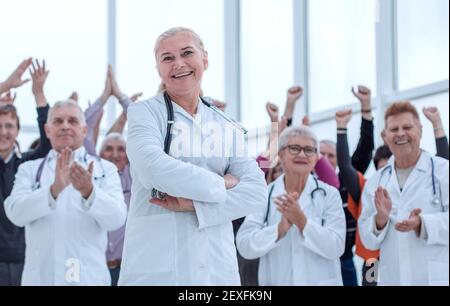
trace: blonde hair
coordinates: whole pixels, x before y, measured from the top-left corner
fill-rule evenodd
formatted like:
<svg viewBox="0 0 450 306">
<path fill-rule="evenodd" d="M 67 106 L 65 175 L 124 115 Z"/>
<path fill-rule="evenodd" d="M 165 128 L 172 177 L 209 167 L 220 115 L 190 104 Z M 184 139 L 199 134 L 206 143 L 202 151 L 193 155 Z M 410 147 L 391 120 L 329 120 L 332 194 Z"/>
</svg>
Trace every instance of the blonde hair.
<svg viewBox="0 0 450 306">
<path fill-rule="evenodd" d="M 183 27 L 175 27 L 166 31 L 159 36 L 155 44 L 154 51 L 155 58 L 157 58 L 157 53 L 163 41 L 176 35 L 182 33 L 189 33 L 193 38 L 196 42 L 200 48 L 202 52 L 206 53 L 205 47 L 203 41 L 199 35 L 196 32 L 189 28 Z M 166 86 L 163 82 L 159 86 L 158 90 L 158 94 L 163 92 L 166 91 Z"/>
<path fill-rule="evenodd" d="M 174 36 L 181 33 L 187 33 L 191 34 L 195 41 L 196 41 L 203 52 L 206 52 L 205 47 L 203 41 L 199 35 L 194 31 L 191 29 L 184 27 L 175 27 L 166 31 L 159 36 L 155 44 L 154 50 L 155 58 L 162 42 L 165 40 Z"/>
</svg>

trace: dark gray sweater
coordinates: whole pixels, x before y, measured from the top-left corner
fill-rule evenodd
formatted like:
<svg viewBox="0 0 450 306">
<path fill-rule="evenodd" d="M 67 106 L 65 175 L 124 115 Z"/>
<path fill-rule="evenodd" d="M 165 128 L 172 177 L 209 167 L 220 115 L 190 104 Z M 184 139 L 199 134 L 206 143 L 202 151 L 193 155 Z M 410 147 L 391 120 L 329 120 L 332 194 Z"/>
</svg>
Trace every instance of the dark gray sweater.
<svg viewBox="0 0 450 306">
<path fill-rule="evenodd" d="M 23 153 L 21 157 L 14 155 L 10 161 L 6 164 L 0 157 L 0 245 L 0 262 L 17 263 L 23 263 L 25 255 L 25 243 L 24 228 L 20 228 L 11 223 L 6 216 L 4 208 L 4 202 L 11 193 L 14 184 L 15 176 L 20 165 L 25 162 L 45 157 L 51 149 L 51 145 L 50 142 L 46 136 L 44 128 L 46 122 L 49 109 L 49 105 L 41 108 L 37 108 L 39 129 L 40 133 L 40 146 L 35 150 Z"/>
</svg>

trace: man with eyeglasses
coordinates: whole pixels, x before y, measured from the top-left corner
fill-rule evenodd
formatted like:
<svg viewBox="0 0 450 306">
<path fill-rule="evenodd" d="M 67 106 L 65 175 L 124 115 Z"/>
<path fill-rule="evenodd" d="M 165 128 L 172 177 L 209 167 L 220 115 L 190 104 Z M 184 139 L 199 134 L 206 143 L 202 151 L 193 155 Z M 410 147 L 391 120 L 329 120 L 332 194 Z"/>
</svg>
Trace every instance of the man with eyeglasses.
<svg viewBox="0 0 450 306">
<path fill-rule="evenodd" d="M 25 254 L 25 242 L 24 229 L 14 226 L 6 216 L 4 208 L 4 202 L 11 193 L 14 183 L 15 175 L 20 165 L 28 161 L 35 160 L 43 157 L 51 150 L 51 145 L 45 133 L 44 127 L 47 117 L 49 109 L 43 88 L 49 72 L 45 68 L 45 62 L 41 65 L 39 62 L 33 63 L 31 59 L 27 59 L 21 63 L 5 82 L 0 82 L 0 204 L 0 286 L 19 286 L 21 282 L 21 278 L 24 264 Z M 17 144 L 17 139 L 20 129 L 19 119 L 16 108 L 13 104 L 15 99 L 11 97 L 10 90 L 17 88 L 30 81 L 29 79 L 23 80 L 23 75 L 30 66 L 34 67 L 30 71 L 32 79 L 32 88 L 35 98 L 37 107 L 39 131 L 40 131 L 40 146 L 34 150 L 21 154 Z"/>
</svg>

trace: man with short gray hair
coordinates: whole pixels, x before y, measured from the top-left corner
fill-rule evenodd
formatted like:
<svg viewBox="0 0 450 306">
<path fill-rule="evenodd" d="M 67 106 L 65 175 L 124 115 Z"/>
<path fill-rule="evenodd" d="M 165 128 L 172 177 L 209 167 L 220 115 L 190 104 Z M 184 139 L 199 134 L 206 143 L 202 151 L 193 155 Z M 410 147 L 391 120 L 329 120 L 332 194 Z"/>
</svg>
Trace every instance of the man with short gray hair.
<svg viewBox="0 0 450 306">
<path fill-rule="evenodd" d="M 88 154 L 83 146 L 87 131 L 84 115 L 79 106 L 71 100 L 56 103 L 49 113 L 48 120 L 45 129 L 53 149 L 46 158 L 23 164 L 19 169 L 11 196 L 5 201 L 5 210 L 8 218 L 17 226 L 25 227 L 26 235 L 26 256 L 24 272 L 22 278 L 22 285 L 64 285 L 110 285 L 110 276 L 105 261 L 105 252 L 107 244 L 107 232 L 120 228 L 125 222 L 127 213 L 117 168 L 111 163 Z"/>
</svg>

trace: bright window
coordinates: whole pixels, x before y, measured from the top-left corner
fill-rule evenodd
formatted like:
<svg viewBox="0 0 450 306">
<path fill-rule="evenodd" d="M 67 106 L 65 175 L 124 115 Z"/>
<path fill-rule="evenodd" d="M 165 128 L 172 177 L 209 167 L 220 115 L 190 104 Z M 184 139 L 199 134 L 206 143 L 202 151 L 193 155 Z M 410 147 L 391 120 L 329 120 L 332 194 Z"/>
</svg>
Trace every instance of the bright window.
<svg viewBox="0 0 450 306">
<path fill-rule="evenodd" d="M 414 87 L 426 85 L 437 81 L 448 80 L 449 76 L 449 0 L 398 0 L 398 30 L 399 90 L 409 89 Z"/>
<path fill-rule="evenodd" d="M 376 4 L 375 0 L 309 0 L 309 39 L 310 45 L 309 49 L 310 61 L 310 95 L 311 111 L 315 113 L 345 105 L 356 101 L 351 92 L 351 88 L 360 84 L 372 87 L 375 96 L 376 78 L 376 60 L 375 45 L 376 41 L 375 28 Z"/>
<path fill-rule="evenodd" d="M 265 111 L 265 105 L 268 100 L 280 106 L 282 112 L 286 99 L 286 90 L 293 85 L 294 78 L 293 15 L 293 0 L 241 0 L 241 74 L 242 82 L 241 87 L 242 91 L 241 102 L 242 120 L 248 128 L 268 125 L 270 121 Z"/>
<path fill-rule="evenodd" d="M 129 94 L 142 91 L 146 99 L 154 96 L 160 83 L 160 79 L 155 67 L 154 45 L 159 35 L 172 27 L 181 26 L 190 28 L 197 32 L 201 37 L 209 54 L 210 67 L 204 76 L 203 87 L 205 95 L 221 99 L 225 97 L 224 84 L 224 33 L 223 0 L 192 0 L 188 1 L 178 0 L 117 0 L 117 7 L 117 66 L 118 78 L 123 89 Z"/>
</svg>

